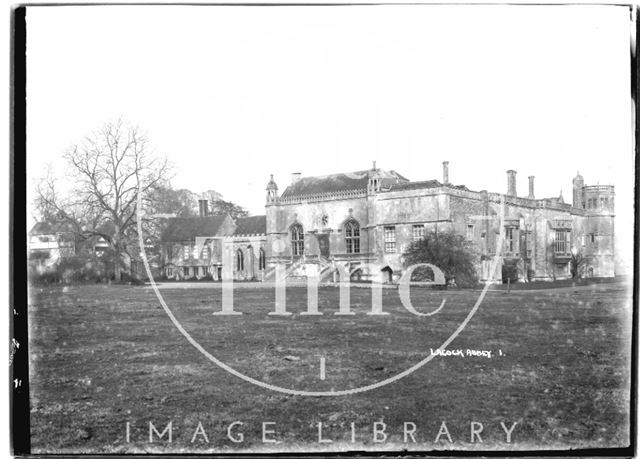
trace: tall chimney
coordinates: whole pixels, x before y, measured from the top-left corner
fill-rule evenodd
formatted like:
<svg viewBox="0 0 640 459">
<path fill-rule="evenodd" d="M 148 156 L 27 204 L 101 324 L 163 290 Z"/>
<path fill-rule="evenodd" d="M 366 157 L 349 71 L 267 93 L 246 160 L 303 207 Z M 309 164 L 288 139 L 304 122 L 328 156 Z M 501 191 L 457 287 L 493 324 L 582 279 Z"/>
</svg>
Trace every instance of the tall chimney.
<svg viewBox="0 0 640 459">
<path fill-rule="evenodd" d="M 444 185 L 449 184 L 449 161 L 443 161 L 442 166 L 443 164 L 443 183 L 446 184 Z"/>
<path fill-rule="evenodd" d="M 573 206 L 579 208 L 585 208 L 585 203 L 583 191 L 584 185 L 584 180 L 582 176 L 577 171 L 577 175 L 573 178 Z"/>
<path fill-rule="evenodd" d="M 208 200 L 206 199 L 201 199 L 197 202 L 199 202 L 199 213 L 200 217 L 206 217 L 208 214 Z"/>
<path fill-rule="evenodd" d="M 301 173 L 300 172 L 296 172 L 291 174 L 291 183 L 292 185 L 299 181 L 301 177 Z"/>
<path fill-rule="evenodd" d="M 507 171 L 508 179 L 508 188 L 507 195 L 513 196 L 517 196 L 516 185 L 516 173 L 518 173 L 514 170 L 509 170 Z"/>
<path fill-rule="evenodd" d="M 535 199 L 534 192 L 534 182 L 535 176 L 530 176 L 528 177 L 529 183 L 529 193 L 528 198 L 531 199 Z"/>
</svg>

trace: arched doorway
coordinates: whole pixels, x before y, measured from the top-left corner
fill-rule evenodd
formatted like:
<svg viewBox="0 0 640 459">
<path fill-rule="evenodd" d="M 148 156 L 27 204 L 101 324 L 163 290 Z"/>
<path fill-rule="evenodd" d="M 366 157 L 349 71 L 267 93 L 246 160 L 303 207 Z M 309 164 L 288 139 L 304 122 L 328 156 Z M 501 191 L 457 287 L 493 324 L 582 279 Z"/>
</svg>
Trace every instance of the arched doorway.
<svg viewBox="0 0 640 459">
<path fill-rule="evenodd" d="M 362 282 L 363 274 L 363 272 L 361 268 L 356 268 L 350 275 L 350 282 Z"/>
<path fill-rule="evenodd" d="M 382 279 L 383 283 L 392 283 L 393 281 L 393 271 L 389 266 L 385 266 L 385 267 L 381 269 L 382 275 Z"/>
</svg>

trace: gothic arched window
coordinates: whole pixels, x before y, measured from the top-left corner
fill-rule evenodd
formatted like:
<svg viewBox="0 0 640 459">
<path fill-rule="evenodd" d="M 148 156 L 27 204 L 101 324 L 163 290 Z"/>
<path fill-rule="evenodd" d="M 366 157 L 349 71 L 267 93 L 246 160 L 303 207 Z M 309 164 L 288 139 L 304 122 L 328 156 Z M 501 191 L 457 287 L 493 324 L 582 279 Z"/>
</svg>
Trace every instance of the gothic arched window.
<svg viewBox="0 0 640 459">
<path fill-rule="evenodd" d="M 236 255 L 236 263 L 237 271 L 243 271 L 244 269 L 244 255 L 241 249 L 238 249 Z"/>
<path fill-rule="evenodd" d="M 360 253 L 360 229 L 359 225 L 356 221 L 352 220 L 346 223 L 344 229 L 345 233 L 346 253 Z"/>
<path fill-rule="evenodd" d="M 265 252 L 263 248 L 260 248 L 259 253 L 259 270 L 264 270 L 266 267 L 266 259 Z"/>
<path fill-rule="evenodd" d="M 291 236 L 292 254 L 295 256 L 302 256 L 304 253 L 304 234 L 302 226 L 298 224 L 296 224 L 291 227 Z"/>
</svg>

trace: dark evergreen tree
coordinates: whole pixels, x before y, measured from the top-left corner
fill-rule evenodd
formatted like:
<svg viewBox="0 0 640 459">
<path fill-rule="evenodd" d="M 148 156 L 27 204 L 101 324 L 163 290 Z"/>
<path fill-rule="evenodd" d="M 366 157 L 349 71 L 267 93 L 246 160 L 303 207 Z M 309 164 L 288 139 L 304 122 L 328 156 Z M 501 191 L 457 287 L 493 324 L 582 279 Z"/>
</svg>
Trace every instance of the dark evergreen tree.
<svg viewBox="0 0 640 459">
<path fill-rule="evenodd" d="M 429 263 L 435 265 L 444 273 L 447 283 L 454 281 L 456 285 L 466 287 L 475 286 L 478 282 L 478 276 L 476 268 L 476 264 L 478 257 L 471 242 L 461 235 L 450 231 L 428 232 L 425 237 L 412 243 L 404 254 L 404 263 L 406 267 L 420 263 Z M 431 270 L 425 269 L 416 269 L 411 280 L 433 280 Z"/>
</svg>

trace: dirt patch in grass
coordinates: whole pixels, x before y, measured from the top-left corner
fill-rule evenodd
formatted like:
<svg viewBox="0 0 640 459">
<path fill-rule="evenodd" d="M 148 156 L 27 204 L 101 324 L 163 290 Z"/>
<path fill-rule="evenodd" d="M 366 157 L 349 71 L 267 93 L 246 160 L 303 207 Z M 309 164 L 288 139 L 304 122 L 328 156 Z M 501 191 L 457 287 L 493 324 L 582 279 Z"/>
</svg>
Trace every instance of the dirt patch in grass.
<svg viewBox="0 0 640 459">
<path fill-rule="evenodd" d="M 149 288 L 123 286 L 91 286 L 34 288 L 29 305 L 32 445 L 34 452 L 185 452 L 298 450 L 317 447 L 338 450 L 365 448 L 396 449 L 504 449 L 600 447 L 628 446 L 631 318 L 630 289 L 617 283 L 578 292 L 490 292 L 468 325 L 448 349 L 492 350 L 492 357 L 438 357 L 400 381 L 369 392 L 341 397 L 307 397 L 279 394 L 250 384 L 219 369 L 188 343 L 171 322 Z M 472 307 L 478 292 L 441 292 L 418 288 L 411 296 L 418 311 L 435 310 L 444 295 L 448 302 L 441 312 L 431 317 L 414 317 L 402 307 L 396 290 L 383 290 L 384 317 L 368 315 L 372 298 L 369 289 L 351 289 L 353 316 L 335 317 L 339 302 L 338 288 L 320 288 L 318 303 L 323 316 L 300 316 L 306 308 L 306 288 L 287 290 L 288 317 L 267 316 L 274 307 L 274 292 L 269 289 L 240 289 L 235 291 L 236 317 L 213 316 L 221 307 L 220 289 L 164 289 L 162 293 L 179 322 L 210 353 L 237 370 L 263 382 L 300 390 L 339 390 L 371 384 L 394 375 L 421 361 L 454 331 Z M 149 443 L 149 422 L 160 432 L 172 421 L 172 443 L 166 436 Z M 470 422 L 483 423 L 482 444 L 470 440 Z M 385 422 L 386 442 L 375 443 L 373 433 L 376 422 Z M 416 423 L 415 443 L 404 443 L 405 422 Z M 232 442 L 226 433 L 230 423 L 243 422 L 232 428 L 232 435 L 243 434 L 242 443 Z M 263 443 L 263 425 L 267 427 L 279 444 Z M 318 421 L 323 423 L 323 437 L 334 441 L 330 444 L 318 444 Z M 443 435 L 434 443 L 444 421 L 453 443 Z M 509 444 L 501 422 L 508 428 L 517 421 Z M 320 379 L 320 357 L 326 360 L 326 379 Z M 194 436 L 200 422 L 205 433 Z"/>
</svg>

